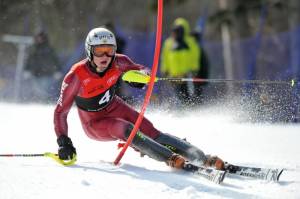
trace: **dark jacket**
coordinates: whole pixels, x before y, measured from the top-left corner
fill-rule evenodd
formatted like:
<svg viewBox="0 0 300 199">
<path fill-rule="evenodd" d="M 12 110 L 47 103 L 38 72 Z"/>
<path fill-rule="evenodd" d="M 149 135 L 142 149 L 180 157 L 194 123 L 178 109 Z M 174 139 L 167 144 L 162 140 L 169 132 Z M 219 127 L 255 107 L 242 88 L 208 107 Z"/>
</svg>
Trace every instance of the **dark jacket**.
<svg viewBox="0 0 300 199">
<path fill-rule="evenodd" d="M 35 44 L 30 51 L 25 68 L 25 70 L 29 71 L 31 74 L 38 77 L 51 76 L 56 72 L 60 72 L 61 66 L 59 62 L 59 60 L 54 50 L 49 44 L 48 42 L 45 43 L 39 44 Z"/>
</svg>

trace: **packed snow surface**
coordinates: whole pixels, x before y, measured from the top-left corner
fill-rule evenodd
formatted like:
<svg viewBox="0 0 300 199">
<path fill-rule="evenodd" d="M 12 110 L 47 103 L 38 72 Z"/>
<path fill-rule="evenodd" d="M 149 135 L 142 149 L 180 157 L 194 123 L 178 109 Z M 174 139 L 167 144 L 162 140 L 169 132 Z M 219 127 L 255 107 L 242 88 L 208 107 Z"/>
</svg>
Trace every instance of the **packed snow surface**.
<svg viewBox="0 0 300 199">
<path fill-rule="evenodd" d="M 158 162 L 147 157 L 141 158 L 138 153 L 129 148 L 118 166 L 111 165 L 118 153 L 117 142 L 99 142 L 89 139 L 82 130 L 77 114 L 76 108 L 72 108 L 68 118 L 69 134 L 78 152 L 78 160 L 75 165 L 67 167 L 60 165 L 51 159 L 44 157 L 0 157 L 0 199 L 36 199 L 73 198 L 102 199 L 131 198 L 149 199 L 158 198 L 166 199 L 201 198 L 241 198 L 245 199 L 254 198 L 300 198 L 300 149 L 299 145 L 300 135 L 300 124 L 261 124 L 239 123 L 230 120 L 233 113 L 221 114 L 208 110 L 194 112 L 190 114 L 173 114 L 161 112 L 147 111 L 146 115 L 159 130 L 184 138 L 201 149 L 206 153 L 216 155 L 227 161 L 235 164 L 286 169 L 277 183 L 232 176 L 227 175 L 222 185 L 218 185 L 199 177 L 179 171 L 174 171 L 167 167 L 164 163 Z M 53 128 L 53 114 L 54 106 L 36 105 L 23 105 L 0 103 L 0 154 L 57 152 L 56 137 Z"/>
</svg>

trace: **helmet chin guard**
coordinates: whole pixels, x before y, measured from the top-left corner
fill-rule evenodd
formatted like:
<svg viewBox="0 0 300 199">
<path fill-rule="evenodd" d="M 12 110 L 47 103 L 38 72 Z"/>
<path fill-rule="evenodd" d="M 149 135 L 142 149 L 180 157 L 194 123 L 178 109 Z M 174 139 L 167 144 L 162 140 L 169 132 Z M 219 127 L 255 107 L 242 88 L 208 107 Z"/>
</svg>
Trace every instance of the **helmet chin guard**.
<svg viewBox="0 0 300 199">
<path fill-rule="evenodd" d="M 101 27 L 99 28 L 95 28 L 90 31 L 87 36 L 85 43 L 85 51 L 89 61 L 91 61 L 93 60 L 93 56 L 92 51 L 93 46 L 100 45 L 112 45 L 116 47 L 114 48 L 117 48 L 116 39 L 114 34 L 109 30 L 105 28 Z"/>
</svg>

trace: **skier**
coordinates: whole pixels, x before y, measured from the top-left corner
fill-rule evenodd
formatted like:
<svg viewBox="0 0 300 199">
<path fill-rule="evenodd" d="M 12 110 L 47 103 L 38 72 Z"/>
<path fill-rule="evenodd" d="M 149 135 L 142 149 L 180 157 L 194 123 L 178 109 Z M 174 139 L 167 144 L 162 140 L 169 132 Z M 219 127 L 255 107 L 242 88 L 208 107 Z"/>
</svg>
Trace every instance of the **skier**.
<svg viewBox="0 0 300 199">
<path fill-rule="evenodd" d="M 74 101 L 78 108 L 78 112 L 83 129 L 89 138 L 100 141 L 127 140 L 139 113 L 123 101 L 119 96 L 115 95 L 116 83 L 124 72 L 131 70 L 139 70 L 149 74 L 149 69 L 141 65 L 134 63 L 130 58 L 125 55 L 115 53 L 117 48 L 115 36 L 110 30 L 100 27 L 91 30 L 88 34 L 85 43 L 85 49 L 87 58 L 73 65 L 69 72 L 65 76 L 62 84 L 60 96 L 57 103 L 54 114 L 54 120 L 55 130 L 59 147 L 58 152 L 59 158 L 63 160 L 71 160 L 76 154 L 76 150 L 68 134 L 67 115 Z M 221 170 L 224 169 L 224 163 L 219 157 L 206 155 L 199 149 L 186 141 L 171 135 L 163 133 L 156 129 L 148 119 L 144 118 L 136 135 L 131 143 L 131 147 L 152 158 L 161 161 L 174 168 L 182 169 L 187 161 L 197 162 L 202 165 L 214 167 Z M 128 82 L 130 86 L 141 88 L 145 86 L 144 84 Z"/>
</svg>

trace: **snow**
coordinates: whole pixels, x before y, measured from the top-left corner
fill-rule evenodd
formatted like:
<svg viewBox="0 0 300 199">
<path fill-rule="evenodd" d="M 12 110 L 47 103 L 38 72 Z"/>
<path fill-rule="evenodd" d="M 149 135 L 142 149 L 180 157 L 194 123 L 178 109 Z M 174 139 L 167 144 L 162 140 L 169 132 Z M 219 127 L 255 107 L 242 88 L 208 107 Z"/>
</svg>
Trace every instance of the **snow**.
<svg viewBox="0 0 300 199">
<path fill-rule="evenodd" d="M 14 158 L 0 157 L 0 199 L 15 199 L 28 198 L 32 199 L 79 198 L 97 199 L 136 198 L 151 199 L 156 198 L 171 199 L 194 198 L 241 198 L 245 199 L 252 198 L 300 198 L 300 160 L 299 156 L 300 124 L 259 124 L 237 123 L 231 120 L 229 115 L 215 113 L 208 111 L 182 115 L 173 115 L 165 113 L 148 111 L 146 115 L 158 129 L 183 138 L 187 137 L 188 141 L 199 147 L 206 153 L 217 155 L 225 160 L 235 164 L 277 168 L 286 168 L 278 183 L 230 176 L 226 177 L 223 184 L 218 185 L 198 177 L 178 171 L 173 171 L 163 163 L 155 161 L 147 157 L 140 158 L 138 153 L 131 149 L 127 151 L 118 167 L 111 164 L 118 154 L 117 142 L 99 142 L 89 139 L 82 130 L 77 114 L 76 108 L 72 108 L 68 118 L 69 126 L 69 134 L 78 152 L 78 160 L 74 166 L 61 166 L 50 158 L 42 157 L 27 158 L 19 157 Z M 53 106 L 37 105 L 23 105 L 0 103 L 0 154 L 11 153 L 40 153 L 57 151 L 56 137 L 53 128 Z"/>
</svg>

